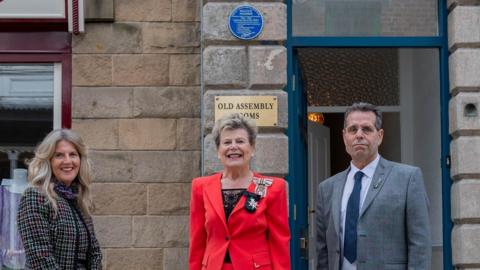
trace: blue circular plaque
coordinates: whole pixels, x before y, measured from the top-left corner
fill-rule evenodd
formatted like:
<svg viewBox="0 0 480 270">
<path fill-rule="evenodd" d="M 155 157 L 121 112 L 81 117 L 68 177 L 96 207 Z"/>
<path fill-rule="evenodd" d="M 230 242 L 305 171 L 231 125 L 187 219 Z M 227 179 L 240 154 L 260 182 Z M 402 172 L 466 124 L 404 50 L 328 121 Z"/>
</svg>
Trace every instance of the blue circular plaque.
<svg viewBox="0 0 480 270">
<path fill-rule="evenodd" d="M 256 38 L 261 32 L 263 28 L 263 17 L 259 11 L 255 7 L 248 5 L 242 5 L 235 8 L 231 13 L 228 18 L 229 22 L 229 28 L 232 34 L 236 37 L 243 40 L 250 40 Z"/>
</svg>

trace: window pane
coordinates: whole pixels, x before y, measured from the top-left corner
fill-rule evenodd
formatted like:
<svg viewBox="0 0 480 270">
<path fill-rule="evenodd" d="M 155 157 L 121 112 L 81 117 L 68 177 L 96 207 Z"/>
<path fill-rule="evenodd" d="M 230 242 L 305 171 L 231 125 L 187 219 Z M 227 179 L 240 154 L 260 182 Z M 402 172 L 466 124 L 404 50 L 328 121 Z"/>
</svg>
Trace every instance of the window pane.
<svg viewBox="0 0 480 270">
<path fill-rule="evenodd" d="M 293 9 L 293 35 L 296 36 L 434 36 L 438 35 L 437 0 L 293 0 L 292 11 Z"/>
<path fill-rule="evenodd" d="M 25 159 L 31 156 L 35 146 L 53 127 L 53 83 L 54 73 L 53 64 L 0 64 L 0 174 L 0 179 L 10 177 L 10 172 L 13 167 L 25 167 Z"/>
</svg>

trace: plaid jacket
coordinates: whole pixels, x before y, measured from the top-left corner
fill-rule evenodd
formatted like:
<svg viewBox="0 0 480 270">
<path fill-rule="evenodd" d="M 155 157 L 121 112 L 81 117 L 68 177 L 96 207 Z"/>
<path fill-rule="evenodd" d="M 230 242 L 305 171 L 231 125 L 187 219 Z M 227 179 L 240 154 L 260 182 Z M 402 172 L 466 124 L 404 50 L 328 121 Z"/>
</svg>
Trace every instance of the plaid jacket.
<svg viewBox="0 0 480 270">
<path fill-rule="evenodd" d="M 74 211 L 70 206 L 67 200 L 59 196 L 57 197 L 58 212 L 55 217 L 53 207 L 49 204 L 45 195 L 35 188 L 29 187 L 24 193 L 20 204 L 18 216 L 18 227 L 24 246 L 27 258 L 26 265 L 26 269 L 77 269 L 76 255 L 76 247 L 80 244 L 76 242 L 76 226 L 78 226 Z M 97 240 L 95 236 L 91 217 L 82 216 L 85 222 L 89 231 L 90 247 L 87 257 L 87 269 L 101 269 L 101 264 L 102 254 Z"/>
</svg>

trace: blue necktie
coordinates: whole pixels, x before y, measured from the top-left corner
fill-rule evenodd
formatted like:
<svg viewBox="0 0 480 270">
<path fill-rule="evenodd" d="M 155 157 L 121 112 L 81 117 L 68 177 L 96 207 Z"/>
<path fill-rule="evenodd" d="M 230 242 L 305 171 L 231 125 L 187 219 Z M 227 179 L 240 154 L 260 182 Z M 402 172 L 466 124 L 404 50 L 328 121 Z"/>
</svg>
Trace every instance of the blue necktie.
<svg viewBox="0 0 480 270">
<path fill-rule="evenodd" d="M 354 184 L 353 190 L 348 200 L 345 222 L 344 239 L 344 257 L 351 263 L 356 262 L 357 254 L 357 226 L 359 214 L 360 197 L 361 185 L 361 181 L 364 174 L 360 171 L 357 171 L 354 176 L 355 183 Z"/>
</svg>

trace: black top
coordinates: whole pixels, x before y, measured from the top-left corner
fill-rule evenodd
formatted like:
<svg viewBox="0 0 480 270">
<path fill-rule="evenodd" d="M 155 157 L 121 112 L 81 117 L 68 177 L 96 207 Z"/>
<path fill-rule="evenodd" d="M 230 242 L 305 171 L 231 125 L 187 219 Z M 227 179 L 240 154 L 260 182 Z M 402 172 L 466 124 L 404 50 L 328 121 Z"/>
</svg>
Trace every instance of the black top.
<svg viewBox="0 0 480 270">
<path fill-rule="evenodd" d="M 223 204 L 225 213 L 225 215 L 227 222 L 230 215 L 246 189 L 222 189 Z M 230 263 L 231 261 L 228 250 L 227 251 L 224 260 L 225 263 Z"/>
<path fill-rule="evenodd" d="M 226 220 L 228 221 L 228 219 L 231 213 L 240 199 L 243 193 L 246 189 L 222 189 L 223 201 L 224 208 Z"/>
</svg>

